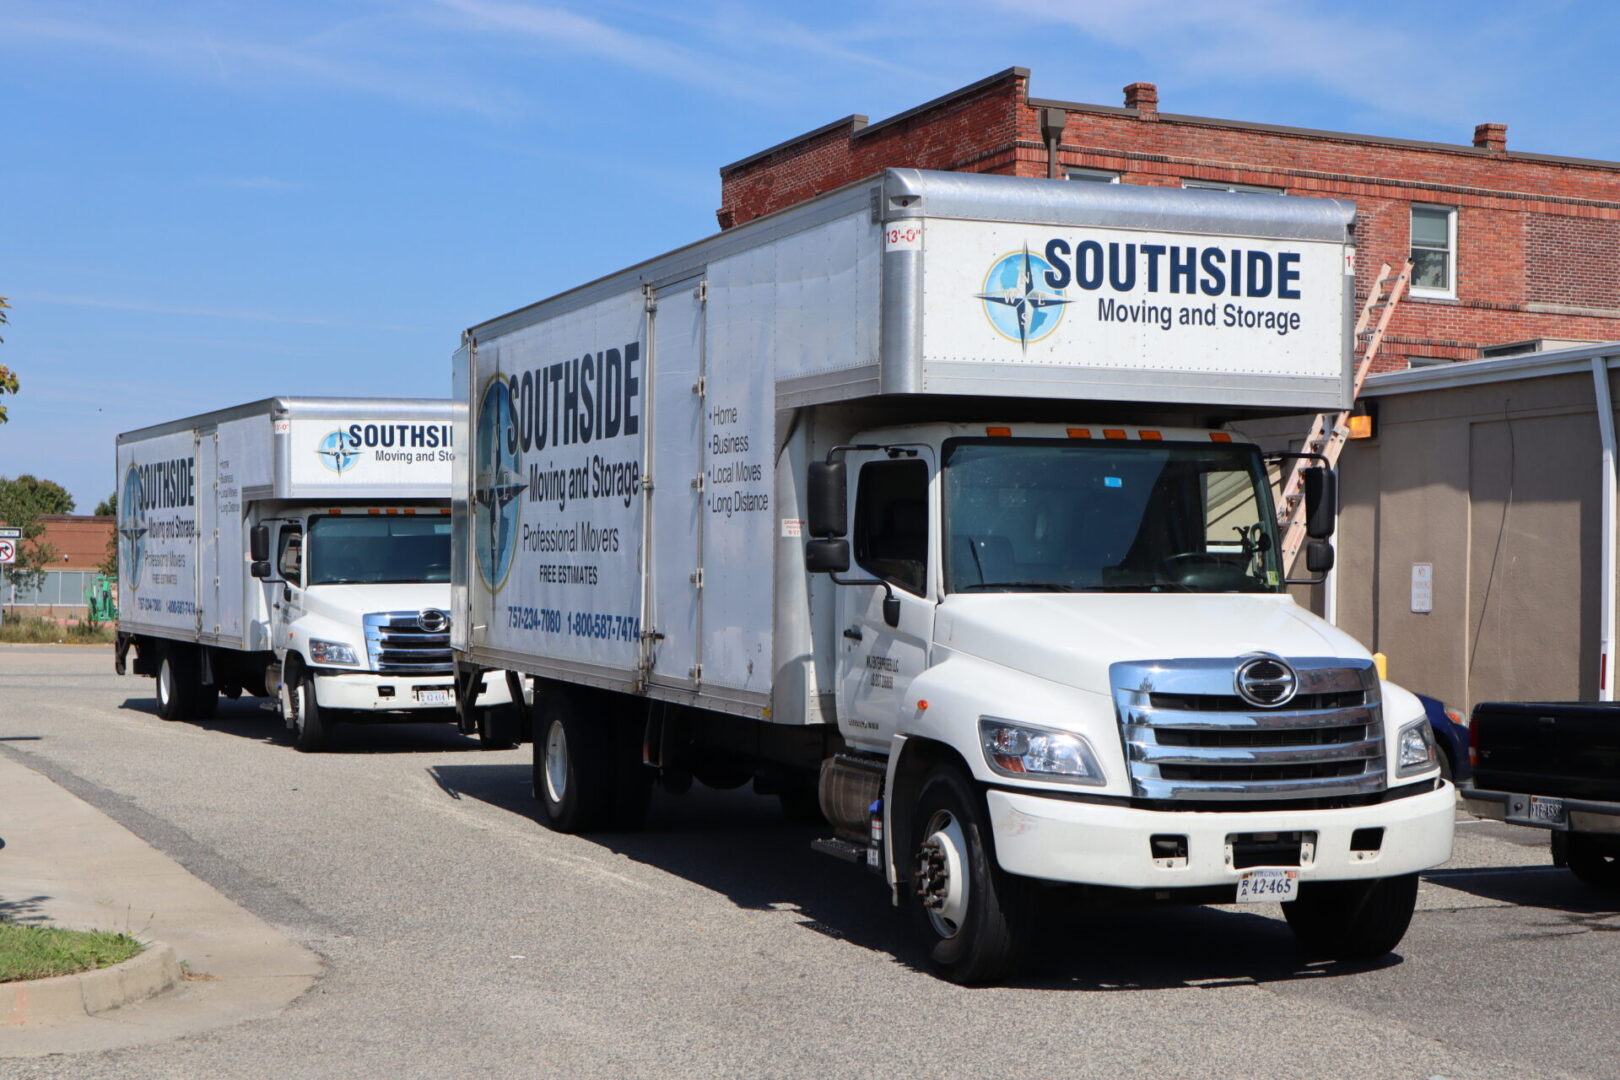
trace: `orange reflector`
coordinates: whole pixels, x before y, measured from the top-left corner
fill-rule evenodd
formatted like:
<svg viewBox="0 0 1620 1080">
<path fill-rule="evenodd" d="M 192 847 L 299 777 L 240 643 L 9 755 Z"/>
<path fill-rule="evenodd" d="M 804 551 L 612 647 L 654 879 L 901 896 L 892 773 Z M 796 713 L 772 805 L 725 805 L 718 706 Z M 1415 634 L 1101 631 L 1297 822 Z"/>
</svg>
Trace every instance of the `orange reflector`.
<svg viewBox="0 0 1620 1080">
<path fill-rule="evenodd" d="M 1072 427 L 1066 429 L 1068 437 L 1080 439 L 1091 439 L 1091 434 L 1090 429 L 1086 428 L 1078 428 Z"/>
<path fill-rule="evenodd" d="M 1104 438 L 1111 439 L 1125 439 L 1127 435 L 1124 429 L 1103 429 Z"/>
<path fill-rule="evenodd" d="M 1209 432 L 1209 439 L 1214 442 L 1227 443 L 1232 442 L 1232 437 L 1229 433 L 1223 432 Z"/>
<path fill-rule="evenodd" d="M 407 508 L 403 510 L 403 514 L 410 515 L 414 515 L 417 511 L 413 508 Z"/>
<path fill-rule="evenodd" d="M 338 508 L 329 508 L 328 513 L 332 515 L 339 515 L 343 512 Z"/>
<path fill-rule="evenodd" d="M 1362 414 L 1349 416 L 1349 438 L 1354 439 L 1370 438 L 1373 434 L 1373 419 L 1371 415 Z"/>
<path fill-rule="evenodd" d="M 990 426 L 986 428 L 986 435 L 993 437 L 1010 437 L 1012 433 L 1010 427 L 994 426 Z"/>
<path fill-rule="evenodd" d="M 441 508 L 439 512 L 443 515 L 449 515 L 453 512 L 448 508 Z"/>
<path fill-rule="evenodd" d="M 917 709 L 920 711 L 926 711 L 930 705 L 926 699 L 921 699 L 917 701 Z"/>
<path fill-rule="evenodd" d="M 367 511 L 368 514 L 373 515 L 378 515 L 381 511 L 377 508 L 369 508 Z"/>
<path fill-rule="evenodd" d="M 396 509 L 391 508 L 384 511 L 388 515 L 395 515 L 400 512 Z"/>
<path fill-rule="evenodd" d="M 1143 429 L 1138 431 L 1138 438 L 1150 441 L 1157 441 L 1162 439 L 1161 431 L 1153 430 Z"/>
</svg>

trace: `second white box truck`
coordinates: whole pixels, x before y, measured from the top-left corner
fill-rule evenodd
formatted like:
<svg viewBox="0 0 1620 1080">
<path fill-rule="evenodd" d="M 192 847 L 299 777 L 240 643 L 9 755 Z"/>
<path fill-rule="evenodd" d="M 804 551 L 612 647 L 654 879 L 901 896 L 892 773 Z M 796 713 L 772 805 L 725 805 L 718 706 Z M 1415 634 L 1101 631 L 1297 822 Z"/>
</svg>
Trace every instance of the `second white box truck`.
<svg viewBox="0 0 1620 1080">
<path fill-rule="evenodd" d="M 450 404 L 442 400 L 277 397 L 120 434 L 117 442 L 119 605 L 116 669 L 154 677 L 158 714 L 170 720 L 212 716 L 220 694 L 273 697 L 300 751 L 322 750 L 338 720 L 443 720 L 456 717 L 459 702 L 449 647 L 451 524 L 448 496 L 454 450 Z M 462 730 L 478 730 L 486 746 L 508 748 L 522 736 L 522 715 L 510 706 L 508 679 L 497 673 L 483 677 L 477 710 L 461 708 Z"/>
<path fill-rule="evenodd" d="M 878 869 L 914 918 L 940 973 L 964 983 L 1002 978 L 1039 934 L 1037 894 L 1056 886 L 1146 902 L 1279 901 L 1304 947 L 1340 958 L 1380 955 L 1401 940 L 1414 908 L 1418 873 L 1450 856 L 1454 808 L 1417 698 L 1379 678 L 1367 649 L 1295 603 L 1286 589 L 1266 457 L 1228 425 L 1248 415 L 1345 408 L 1351 395 L 1354 207 L 1342 202 L 894 170 L 472 328 L 455 363 L 459 418 L 453 649 L 467 669 L 511 668 L 537 677 L 533 787 L 545 821 L 564 832 L 635 825 L 653 786 L 755 784 L 801 815 L 819 808 L 835 833 L 815 846 Z M 1311 569 L 1331 565 L 1332 475 L 1312 472 Z"/>
</svg>

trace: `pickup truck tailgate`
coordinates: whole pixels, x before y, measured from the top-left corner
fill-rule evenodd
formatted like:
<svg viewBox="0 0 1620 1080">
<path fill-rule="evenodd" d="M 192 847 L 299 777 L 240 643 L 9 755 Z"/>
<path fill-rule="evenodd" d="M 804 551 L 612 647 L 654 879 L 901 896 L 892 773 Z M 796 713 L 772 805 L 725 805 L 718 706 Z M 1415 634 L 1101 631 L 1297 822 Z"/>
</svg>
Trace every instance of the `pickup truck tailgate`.
<svg viewBox="0 0 1620 1080">
<path fill-rule="evenodd" d="M 1475 707 L 1471 724 L 1471 741 L 1477 753 L 1473 785 L 1482 790 L 1523 792 L 1576 799 L 1613 800 L 1620 796 L 1620 703 L 1545 703 L 1481 703 Z"/>
</svg>

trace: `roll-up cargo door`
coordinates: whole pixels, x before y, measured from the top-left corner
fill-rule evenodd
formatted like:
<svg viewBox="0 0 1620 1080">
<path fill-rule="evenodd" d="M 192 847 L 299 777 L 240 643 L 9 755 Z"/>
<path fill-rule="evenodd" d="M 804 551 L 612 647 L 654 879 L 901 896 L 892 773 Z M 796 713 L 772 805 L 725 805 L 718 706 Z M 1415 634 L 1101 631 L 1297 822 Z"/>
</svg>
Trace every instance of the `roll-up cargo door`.
<svg viewBox="0 0 1620 1080">
<path fill-rule="evenodd" d="M 701 594 L 704 587 L 702 526 L 705 491 L 704 469 L 705 411 L 704 286 L 694 277 L 657 290 L 650 320 L 652 400 L 649 469 L 654 482 L 650 498 L 650 551 L 647 576 L 653 632 L 649 681 L 660 685 L 695 686 L 701 682 L 702 646 Z"/>
</svg>

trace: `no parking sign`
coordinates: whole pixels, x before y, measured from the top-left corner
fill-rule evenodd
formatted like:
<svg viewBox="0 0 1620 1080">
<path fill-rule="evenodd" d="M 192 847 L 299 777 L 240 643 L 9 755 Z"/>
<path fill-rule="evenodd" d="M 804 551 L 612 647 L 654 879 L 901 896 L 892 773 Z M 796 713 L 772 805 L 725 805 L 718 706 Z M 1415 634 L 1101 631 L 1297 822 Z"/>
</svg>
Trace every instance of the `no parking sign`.
<svg viewBox="0 0 1620 1080">
<path fill-rule="evenodd" d="M 14 562 L 16 550 L 15 545 L 15 541 L 11 539 L 0 539 L 0 565 L 10 564 Z"/>
</svg>

